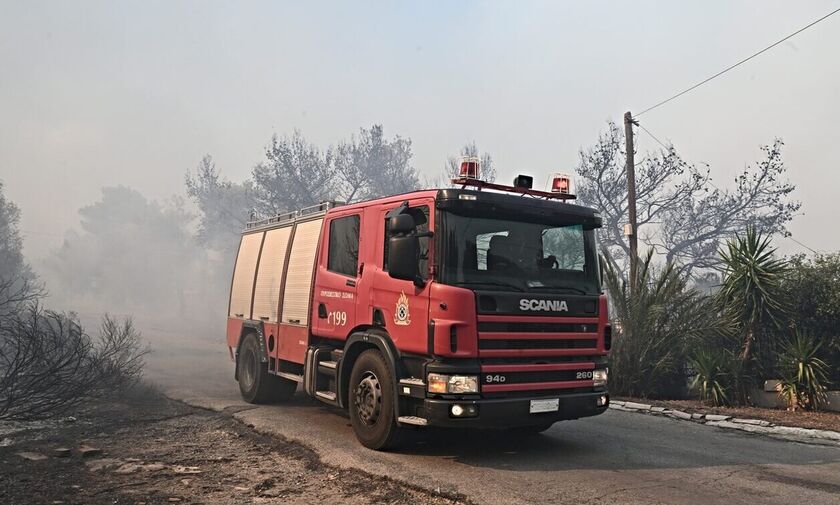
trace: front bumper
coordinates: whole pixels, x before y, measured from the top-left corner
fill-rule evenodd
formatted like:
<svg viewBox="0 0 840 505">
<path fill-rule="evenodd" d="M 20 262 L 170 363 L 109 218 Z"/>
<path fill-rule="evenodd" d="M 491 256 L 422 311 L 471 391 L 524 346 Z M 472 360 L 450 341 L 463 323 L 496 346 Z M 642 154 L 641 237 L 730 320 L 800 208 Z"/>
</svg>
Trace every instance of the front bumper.
<svg viewBox="0 0 840 505">
<path fill-rule="evenodd" d="M 558 412 L 529 413 L 531 400 L 545 400 L 546 396 L 507 398 L 501 399 L 457 400 L 425 398 L 421 409 L 422 415 L 429 426 L 452 427 L 496 428 L 539 425 L 597 415 L 603 413 L 609 406 L 609 396 L 606 391 L 558 395 L 559 401 Z M 450 414 L 452 405 L 474 405 L 479 409 L 476 417 L 454 417 Z M 596 405 L 600 396 L 607 396 L 607 402 L 601 406 Z"/>
</svg>

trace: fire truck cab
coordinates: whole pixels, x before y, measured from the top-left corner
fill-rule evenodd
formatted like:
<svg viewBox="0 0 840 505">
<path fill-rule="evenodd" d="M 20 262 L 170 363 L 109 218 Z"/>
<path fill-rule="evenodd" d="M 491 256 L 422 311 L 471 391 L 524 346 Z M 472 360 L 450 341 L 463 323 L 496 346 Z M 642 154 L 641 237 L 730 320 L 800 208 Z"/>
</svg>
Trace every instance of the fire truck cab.
<svg viewBox="0 0 840 505">
<path fill-rule="evenodd" d="M 602 223 L 598 211 L 568 203 L 568 179 L 549 192 L 530 190 L 530 177 L 519 176 L 513 187 L 479 182 L 467 171 L 455 182 L 462 187 L 419 191 L 348 205 L 324 204 L 248 224 L 241 239 L 233 275 L 226 337 L 243 399 L 256 403 L 287 399 L 301 385 L 305 393 L 328 405 L 348 409 L 354 431 L 361 444 L 378 450 L 395 446 L 406 429 L 430 426 L 473 428 L 512 428 L 537 434 L 558 421 L 600 414 L 608 408 L 607 361 L 611 338 L 606 299 L 602 292 L 594 232 Z"/>
</svg>

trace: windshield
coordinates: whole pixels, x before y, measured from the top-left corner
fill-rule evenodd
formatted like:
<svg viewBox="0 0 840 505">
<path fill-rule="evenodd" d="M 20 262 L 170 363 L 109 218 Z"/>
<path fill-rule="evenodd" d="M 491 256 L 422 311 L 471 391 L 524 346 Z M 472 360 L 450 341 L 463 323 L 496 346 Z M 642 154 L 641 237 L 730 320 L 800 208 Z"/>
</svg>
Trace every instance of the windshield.
<svg viewBox="0 0 840 505">
<path fill-rule="evenodd" d="M 442 249 L 441 282 L 448 284 L 488 289 L 536 292 L 554 292 L 588 294 L 599 294 L 600 286 L 594 231 L 579 224 L 553 224 L 461 215 L 450 212 L 442 212 L 444 237 Z"/>
</svg>

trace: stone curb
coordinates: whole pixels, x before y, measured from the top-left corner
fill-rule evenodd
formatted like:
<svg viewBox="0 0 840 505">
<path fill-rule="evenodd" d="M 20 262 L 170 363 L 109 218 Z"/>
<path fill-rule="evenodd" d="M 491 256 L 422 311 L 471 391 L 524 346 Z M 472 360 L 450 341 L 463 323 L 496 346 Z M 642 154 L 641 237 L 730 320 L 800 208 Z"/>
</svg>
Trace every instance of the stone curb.
<svg viewBox="0 0 840 505">
<path fill-rule="evenodd" d="M 682 411 L 633 402 L 617 401 L 611 401 L 609 405 L 610 409 L 627 412 L 633 412 L 652 415 L 662 415 L 676 419 L 696 422 L 710 426 L 726 429 L 732 429 L 752 433 L 762 434 L 793 441 L 826 443 L 840 446 L 840 432 L 785 426 L 778 426 L 765 420 L 733 418 L 731 416 L 712 414 L 691 414 Z"/>
</svg>

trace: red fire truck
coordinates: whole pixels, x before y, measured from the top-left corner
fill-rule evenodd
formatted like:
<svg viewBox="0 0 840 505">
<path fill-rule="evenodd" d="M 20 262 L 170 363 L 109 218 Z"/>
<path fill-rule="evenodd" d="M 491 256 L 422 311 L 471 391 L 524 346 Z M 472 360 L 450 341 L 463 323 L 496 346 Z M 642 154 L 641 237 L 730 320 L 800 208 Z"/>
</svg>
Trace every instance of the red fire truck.
<svg viewBox="0 0 840 505">
<path fill-rule="evenodd" d="M 242 235 L 232 279 L 226 337 L 243 399 L 255 403 L 285 400 L 295 393 L 299 383 L 307 394 L 324 403 L 348 410 L 354 431 L 361 444 L 374 449 L 392 448 L 405 430 L 428 426 L 515 429 L 526 434 L 544 431 L 556 421 L 601 414 L 608 407 L 607 362 L 611 341 L 606 299 L 602 292 L 594 232 L 602 225 L 598 211 L 569 203 L 569 177 L 555 177 L 550 191 L 533 190 L 531 177 L 519 176 L 512 187 L 479 181 L 477 160 L 465 160 L 453 189 L 424 190 L 347 205 L 323 204 L 248 224 Z"/>
</svg>

